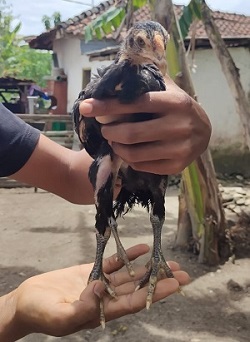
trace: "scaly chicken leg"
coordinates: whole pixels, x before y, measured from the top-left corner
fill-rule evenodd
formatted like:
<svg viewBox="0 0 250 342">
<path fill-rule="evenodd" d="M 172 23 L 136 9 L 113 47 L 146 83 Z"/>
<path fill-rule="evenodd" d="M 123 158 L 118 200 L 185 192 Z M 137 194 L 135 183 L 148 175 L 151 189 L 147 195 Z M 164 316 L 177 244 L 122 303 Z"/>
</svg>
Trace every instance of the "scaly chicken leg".
<svg viewBox="0 0 250 342">
<path fill-rule="evenodd" d="M 173 278 L 174 276 L 170 268 L 166 262 L 162 252 L 161 241 L 162 228 L 165 221 L 165 204 L 164 206 L 166 187 L 167 189 L 167 183 L 166 179 L 162 179 L 160 183 L 158 188 L 151 188 L 152 196 L 152 203 L 150 215 L 150 219 L 153 230 L 153 246 L 152 255 L 150 260 L 146 266 L 148 270 L 140 281 L 136 289 L 140 289 L 148 283 L 148 293 L 146 301 L 146 308 L 149 309 L 150 307 L 157 282 L 158 276 L 166 276 L 169 278 Z"/>
</svg>

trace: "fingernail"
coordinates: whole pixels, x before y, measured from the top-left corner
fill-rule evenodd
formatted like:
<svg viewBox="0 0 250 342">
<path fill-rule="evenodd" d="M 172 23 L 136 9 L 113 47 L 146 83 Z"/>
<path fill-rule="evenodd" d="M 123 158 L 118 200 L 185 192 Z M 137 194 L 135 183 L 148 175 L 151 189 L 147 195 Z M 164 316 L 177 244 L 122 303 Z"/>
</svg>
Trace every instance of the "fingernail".
<svg viewBox="0 0 250 342">
<path fill-rule="evenodd" d="M 93 109 L 93 105 L 91 103 L 83 101 L 84 102 L 81 102 L 80 106 L 80 110 L 81 114 L 89 114 L 91 113 Z"/>
</svg>

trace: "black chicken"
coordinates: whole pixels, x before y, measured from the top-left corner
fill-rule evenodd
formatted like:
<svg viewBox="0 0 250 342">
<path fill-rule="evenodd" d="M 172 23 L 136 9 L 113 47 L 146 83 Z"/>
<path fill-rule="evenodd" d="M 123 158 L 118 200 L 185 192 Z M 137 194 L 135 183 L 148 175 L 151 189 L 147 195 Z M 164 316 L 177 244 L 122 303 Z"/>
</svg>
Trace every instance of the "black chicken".
<svg viewBox="0 0 250 342">
<path fill-rule="evenodd" d="M 165 260 L 161 248 L 161 232 L 165 217 L 164 197 L 167 187 L 168 175 L 164 176 L 150 173 L 135 171 L 118 157 L 113 151 L 111 147 L 101 134 L 101 119 L 87 118 L 80 115 L 79 110 L 79 105 L 82 100 L 93 97 L 100 100 L 117 97 L 121 103 L 130 103 L 143 94 L 150 91 L 162 91 L 166 89 L 163 77 L 166 73 L 166 48 L 168 37 L 168 33 L 158 22 L 146 21 L 135 24 L 128 32 L 114 62 L 108 67 L 98 70 L 98 74 L 79 95 L 73 109 L 76 131 L 82 143 L 86 150 L 94 160 L 89 171 L 89 178 L 94 189 L 96 210 L 96 231 L 97 247 L 95 263 L 88 281 L 100 279 L 104 281 L 108 292 L 115 297 L 115 293 L 109 286 L 102 270 L 102 260 L 105 247 L 112 231 L 117 245 L 117 254 L 124 262 L 131 276 L 134 274 L 133 270 L 118 236 L 116 218 L 124 214 L 137 203 L 150 210 L 150 220 L 152 225 L 154 239 L 152 256 L 147 265 L 147 272 L 140 282 L 138 289 L 149 283 L 146 307 L 150 307 L 158 275 L 163 274 L 168 277 L 174 277 Z M 124 120 L 133 122 L 151 120 L 155 118 L 154 114 L 142 113 L 130 115 L 125 115 Z M 122 188 L 115 202 L 113 202 L 113 193 L 114 185 L 118 176 L 121 178 Z M 105 325 L 104 310 L 101 302 L 101 325 Z M 113 120 L 107 116 L 103 117 L 106 123 Z"/>
</svg>

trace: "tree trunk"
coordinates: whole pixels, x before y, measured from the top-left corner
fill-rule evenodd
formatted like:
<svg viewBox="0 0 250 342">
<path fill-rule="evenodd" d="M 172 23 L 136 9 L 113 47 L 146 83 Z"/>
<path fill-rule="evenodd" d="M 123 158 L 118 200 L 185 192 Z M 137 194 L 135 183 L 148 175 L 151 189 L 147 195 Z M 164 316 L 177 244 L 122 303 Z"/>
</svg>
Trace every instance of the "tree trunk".
<svg viewBox="0 0 250 342">
<path fill-rule="evenodd" d="M 208 37 L 211 45 L 217 56 L 220 62 L 222 70 L 227 80 L 230 89 L 235 100 L 236 105 L 236 109 L 240 117 L 243 126 L 245 142 L 250 150 L 250 103 L 244 90 L 241 83 L 240 78 L 239 70 L 236 66 L 230 54 L 224 41 L 221 36 L 219 31 L 213 20 L 210 9 L 204 0 L 202 2 L 201 10 L 202 20 Z"/>
<path fill-rule="evenodd" d="M 183 223 L 189 215 L 188 221 L 191 225 L 193 238 L 199 247 L 199 261 L 210 264 L 217 264 L 220 260 L 219 245 L 220 247 L 220 239 L 224 240 L 226 226 L 225 217 L 220 194 L 211 156 L 210 152 L 208 149 L 204 154 L 197 159 L 192 165 L 192 172 L 196 172 L 197 182 L 201 192 L 203 213 L 202 220 L 197 211 L 197 206 L 192 195 L 192 181 L 188 167 L 183 173 L 182 179 L 183 185 L 183 193 L 180 197 L 181 200 L 179 210 L 178 229 L 176 241 L 185 244 L 184 241 L 190 234 L 183 234 Z M 179 67 L 172 68 L 176 71 L 171 75 L 183 89 L 192 97 L 196 100 L 195 92 L 188 65 L 184 43 L 180 35 L 178 27 L 178 22 L 175 16 L 173 5 L 171 0 L 154 0 L 154 11 L 155 19 L 159 22 L 167 29 L 171 36 L 172 44 L 174 44 L 178 58 L 177 62 Z M 171 65 L 168 66 L 171 69 Z"/>
</svg>

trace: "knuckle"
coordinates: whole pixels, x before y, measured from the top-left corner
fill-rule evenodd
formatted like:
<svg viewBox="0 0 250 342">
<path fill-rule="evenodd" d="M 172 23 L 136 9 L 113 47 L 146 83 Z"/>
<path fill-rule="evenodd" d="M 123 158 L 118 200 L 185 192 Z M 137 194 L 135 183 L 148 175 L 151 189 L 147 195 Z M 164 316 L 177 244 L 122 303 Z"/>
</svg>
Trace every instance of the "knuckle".
<svg viewBox="0 0 250 342">
<path fill-rule="evenodd" d="M 125 161 L 130 164 L 135 162 L 137 158 L 136 159 L 136 155 L 132 148 L 128 146 L 120 145 L 119 146 L 117 145 L 116 149 L 114 151 Z"/>
<path fill-rule="evenodd" d="M 138 171 L 146 171 L 146 169 L 143 163 L 143 166 L 142 163 L 130 163 L 130 167 L 131 166 L 133 170 Z"/>
<path fill-rule="evenodd" d="M 134 163 L 136 160 L 136 156 L 133 150 L 134 149 L 128 148 L 126 150 L 126 156 L 125 154 L 126 160 L 130 163 Z"/>
<path fill-rule="evenodd" d="M 186 112 L 184 113 L 186 114 L 190 113 L 191 110 L 193 105 L 193 101 L 191 97 L 186 93 L 184 91 L 180 90 L 180 91 L 173 94 L 174 101 L 176 109 L 177 109 L 182 112 Z"/>
<path fill-rule="evenodd" d="M 103 126 L 102 129 L 102 133 L 104 137 L 112 140 L 114 138 L 117 143 L 117 145 L 120 144 L 130 145 L 134 143 L 135 143 L 135 136 L 132 129 L 129 128 L 129 129 L 124 125 L 119 125 L 117 126 L 114 132 L 114 127 L 111 131 L 110 127 L 107 127 Z"/>
<path fill-rule="evenodd" d="M 192 152 L 192 147 L 190 141 L 186 141 L 185 143 L 180 150 L 179 153 L 180 162 L 184 164 L 187 159 L 189 159 L 190 156 Z"/>
<path fill-rule="evenodd" d="M 193 104 L 192 99 L 187 93 L 183 92 L 182 91 L 179 95 L 179 104 L 183 106 L 186 110 L 190 110 L 192 108 Z"/>
<path fill-rule="evenodd" d="M 175 148 L 172 154 L 173 163 L 178 163 L 178 165 L 186 164 L 186 161 L 190 159 L 190 157 L 193 153 L 193 146 L 192 142 L 190 138 L 186 138 L 188 139 L 183 140 L 181 144 L 178 145 L 178 148 Z"/>
<path fill-rule="evenodd" d="M 105 100 L 101 102 L 101 108 L 100 108 L 102 113 L 105 114 L 107 113 L 112 114 L 112 106 L 110 106 L 110 100 Z"/>
<path fill-rule="evenodd" d="M 151 97 L 150 93 L 145 93 L 140 96 L 134 101 L 133 106 L 135 110 L 135 112 L 139 112 L 144 111 L 144 110 L 151 102 Z"/>
<path fill-rule="evenodd" d="M 177 174 L 183 171 L 186 165 L 180 160 L 176 160 L 178 161 L 174 161 L 171 166 L 169 170 L 169 174 Z"/>
<path fill-rule="evenodd" d="M 132 127 L 127 127 L 125 126 L 122 132 L 123 143 L 124 142 L 126 144 L 133 144 L 135 141 L 135 136 L 136 136 L 134 131 Z"/>
<path fill-rule="evenodd" d="M 183 128 L 182 126 L 183 132 L 183 138 L 187 138 L 190 139 L 197 135 L 197 124 L 195 118 L 195 116 L 191 114 L 190 116 L 184 107 L 185 112 L 185 116 L 183 122 Z"/>
</svg>

